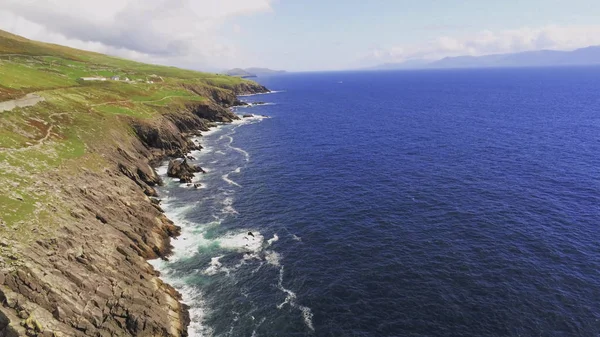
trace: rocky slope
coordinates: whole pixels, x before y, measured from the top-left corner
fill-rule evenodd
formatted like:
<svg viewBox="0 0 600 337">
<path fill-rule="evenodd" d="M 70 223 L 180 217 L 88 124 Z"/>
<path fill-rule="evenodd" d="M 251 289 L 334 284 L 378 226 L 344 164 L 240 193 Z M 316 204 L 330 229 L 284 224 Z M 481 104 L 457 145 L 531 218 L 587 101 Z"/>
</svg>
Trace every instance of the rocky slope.
<svg viewBox="0 0 600 337">
<path fill-rule="evenodd" d="M 249 82 L 224 89 L 189 85 L 186 89 L 209 99 L 164 107 L 162 112 L 150 118 L 118 117 L 115 125 L 101 131 L 110 136 L 111 141 L 85 144 L 91 159 L 77 168 L 60 166 L 39 173 L 30 189 L 34 193 L 52 193 L 52 204 L 45 205 L 50 215 L 37 214 L 38 218 L 48 220 L 29 227 L 12 226 L 0 240 L 0 336 L 186 336 L 189 320 L 186 306 L 180 303 L 180 295 L 170 286 L 162 282 L 147 260 L 168 256 L 171 248 L 169 238 L 178 234 L 179 228 L 166 218 L 155 200 L 155 187 L 161 183 L 151 166 L 169 157 L 180 157 L 197 146 L 188 140 L 187 136 L 207 129 L 216 122 L 230 122 L 237 117 L 226 108 L 240 103 L 235 94 L 265 92 L 266 88 Z"/>
</svg>

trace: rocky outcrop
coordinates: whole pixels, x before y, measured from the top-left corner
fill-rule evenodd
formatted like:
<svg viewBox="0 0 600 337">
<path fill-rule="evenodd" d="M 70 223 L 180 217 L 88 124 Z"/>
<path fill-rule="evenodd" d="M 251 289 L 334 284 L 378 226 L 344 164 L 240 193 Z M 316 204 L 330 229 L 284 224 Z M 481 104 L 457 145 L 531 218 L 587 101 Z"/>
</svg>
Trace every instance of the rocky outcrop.
<svg viewBox="0 0 600 337">
<path fill-rule="evenodd" d="M 192 183 L 193 178 L 195 173 L 206 173 L 200 166 L 196 165 L 189 165 L 186 159 L 174 159 L 169 162 L 168 167 L 167 175 L 170 177 L 179 178 L 181 183 Z"/>
<path fill-rule="evenodd" d="M 263 86 L 254 82 L 248 82 L 243 82 L 232 88 L 233 92 L 237 95 L 245 95 L 250 94 L 267 93 L 271 91 L 264 86 Z"/>
<path fill-rule="evenodd" d="M 210 97 L 212 102 L 213 102 L 220 106 L 225 108 L 237 105 L 243 105 L 243 103 L 239 100 L 237 96 L 240 95 L 264 93 L 270 92 L 267 88 L 254 82 L 243 82 L 233 86 L 228 90 L 211 86 L 197 85 L 185 84 L 184 88 L 204 97 Z"/>
<path fill-rule="evenodd" d="M 213 103 L 210 104 L 199 104 L 187 107 L 192 111 L 192 113 L 199 118 L 210 121 L 215 122 L 225 123 L 229 123 L 240 118 L 228 109 L 217 105 Z"/>
<path fill-rule="evenodd" d="M 240 118 L 228 109 L 213 102 L 201 103 L 190 103 L 175 110 L 166 111 L 160 116 L 151 120 L 130 119 L 128 122 L 135 133 L 144 145 L 145 149 L 137 149 L 143 153 L 143 158 L 148 159 L 151 165 L 155 165 L 166 157 L 184 157 L 185 154 L 193 150 L 198 150 L 201 148 L 188 139 L 190 135 L 198 135 L 200 131 L 206 131 L 218 122 L 226 123 Z"/>
<path fill-rule="evenodd" d="M 40 191 L 51 191 L 56 197 L 52 224 L 53 228 L 41 226 L 32 233 L 18 233 L 20 240 L 0 239 L 0 336 L 187 336 L 188 312 L 177 291 L 160 280 L 158 273 L 147 263 L 147 259 L 166 258 L 171 251 L 170 238 L 179 234 L 180 229 L 165 217 L 156 200 L 150 197 L 156 196 L 155 187 L 162 182 L 150 166 L 170 157 L 182 157 L 191 150 L 200 148 L 186 137 L 198 130 L 206 130 L 216 122 L 226 122 L 238 117 L 225 108 L 236 103 L 231 92 L 222 94 L 221 101 L 203 102 L 174 107 L 152 119 L 121 118 L 122 125 L 114 125 L 115 130 L 110 130 L 113 143 L 108 147 L 104 144 L 92 144 L 88 151 L 92 154 L 89 167 L 82 167 L 75 172 L 61 172 L 59 168 L 45 172 L 39 179 Z M 201 170 L 182 159 L 171 162 L 170 173 L 187 182 L 193 173 Z"/>
<path fill-rule="evenodd" d="M 0 312 L 0 336 L 13 337 L 19 336 L 19 333 L 10 325 L 10 321 L 11 321 L 9 317 L 1 311 Z M 4 301 L 2 293 L 0 291 L 0 301 Z"/>
<path fill-rule="evenodd" d="M 161 281 L 146 259 L 167 256 L 171 249 L 168 238 L 178 234 L 179 228 L 167 219 L 142 192 L 138 184 L 121 172 L 117 166 L 97 172 L 86 171 L 66 179 L 61 179 L 57 192 L 71 202 L 56 233 L 49 237 L 38 237 L 27 243 L 7 242 L 1 256 L 10 257 L 11 261 L 3 261 L 3 267 L 0 271 L 0 299 L 6 316 L 10 318 L 12 327 L 23 336 L 185 336 L 188 322 L 187 308 L 179 302 L 180 296 L 174 289 Z M 124 157 L 116 153 L 114 160 L 123 161 L 121 168 L 130 165 Z"/>
</svg>

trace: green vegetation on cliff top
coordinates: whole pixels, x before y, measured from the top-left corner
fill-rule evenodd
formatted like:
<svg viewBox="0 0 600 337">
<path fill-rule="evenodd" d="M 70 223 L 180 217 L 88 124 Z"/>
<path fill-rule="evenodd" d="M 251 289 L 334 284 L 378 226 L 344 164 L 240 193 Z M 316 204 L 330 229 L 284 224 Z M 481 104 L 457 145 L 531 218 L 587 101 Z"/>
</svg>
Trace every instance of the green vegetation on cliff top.
<svg viewBox="0 0 600 337">
<path fill-rule="evenodd" d="M 105 160 L 96 150 L 118 139 L 115 135 L 132 132 L 126 118 L 148 119 L 191 102 L 203 102 L 209 98 L 200 96 L 198 92 L 233 89 L 237 86 L 248 81 L 238 78 L 164 66 L 144 64 L 101 54 L 33 41 L 0 30 L 0 103 L 34 93 L 43 97 L 45 101 L 31 107 L 15 109 L 11 111 L 0 111 L 0 237 L 3 231 L 13 232 L 19 236 L 26 235 L 33 225 L 43 223 L 49 212 L 61 212 L 60 205 L 55 204 L 53 194 L 43 182 L 41 176 L 50 172 L 62 173 L 80 169 L 102 170 Z M 83 81 L 82 77 L 106 77 L 107 81 Z M 120 76 L 120 81 L 109 80 L 113 76 Z"/>
</svg>

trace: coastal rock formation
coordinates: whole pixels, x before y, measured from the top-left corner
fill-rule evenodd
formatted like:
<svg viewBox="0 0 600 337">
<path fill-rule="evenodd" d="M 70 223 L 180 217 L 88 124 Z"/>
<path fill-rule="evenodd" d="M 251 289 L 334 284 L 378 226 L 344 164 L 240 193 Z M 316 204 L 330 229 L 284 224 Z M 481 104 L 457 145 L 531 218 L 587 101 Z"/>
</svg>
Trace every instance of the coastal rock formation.
<svg viewBox="0 0 600 337">
<path fill-rule="evenodd" d="M 170 177 L 179 178 L 181 183 L 191 183 L 195 173 L 206 173 L 200 166 L 196 165 L 189 165 L 186 159 L 174 159 L 169 162 L 167 174 Z"/>
<path fill-rule="evenodd" d="M 206 130 L 217 122 L 228 122 L 238 118 L 226 108 L 237 104 L 236 93 L 264 92 L 264 87 L 245 84 L 231 90 L 215 90 L 206 101 L 166 107 L 164 112 L 150 119 L 137 119 L 124 116 L 113 129 L 101 131 L 111 133 L 112 144 L 88 144 L 89 162 L 76 170 L 64 172 L 57 167 L 41 173 L 35 188 L 38 193 L 52 193 L 54 202 L 47 207 L 52 210 L 52 219 L 60 219 L 45 226 L 38 226 L 26 232 L 18 231 L 0 240 L 0 336 L 187 336 L 189 315 L 179 293 L 161 280 L 147 260 L 167 257 L 171 251 L 170 238 L 179 234 L 180 229 L 165 217 L 155 199 L 155 187 L 161 183 L 160 178 L 151 167 L 169 157 L 182 157 L 191 150 L 200 148 L 186 137 L 200 130 Z M 175 160 L 171 166 L 172 174 L 188 182 L 189 175 L 202 169 L 188 164 L 186 160 Z"/>
<path fill-rule="evenodd" d="M 99 172 L 83 172 L 61 181 L 60 195 L 70 200 L 70 210 L 63 223 L 51 237 L 38 237 L 32 234 L 32 239 L 25 247 L 23 242 L 9 242 L 3 249 L 3 256 L 9 257 L 0 272 L 0 298 L 4 306 L 2 310 L 11 321 L 11 325 L 21 336 L 111 336 L 184 336 L 188 319 L 186 307 L 179 302 L 180 296 L 175 290 L 161 281 L 146 260 L 168 255 L 170 251 L 169 237 L 179 234 L 179 229 L 162 214 L 143 193 L 142 189 L 116 166 Z M 117 155 L 115 159 L 126 162 L 125 158 Z"/>
</svg>

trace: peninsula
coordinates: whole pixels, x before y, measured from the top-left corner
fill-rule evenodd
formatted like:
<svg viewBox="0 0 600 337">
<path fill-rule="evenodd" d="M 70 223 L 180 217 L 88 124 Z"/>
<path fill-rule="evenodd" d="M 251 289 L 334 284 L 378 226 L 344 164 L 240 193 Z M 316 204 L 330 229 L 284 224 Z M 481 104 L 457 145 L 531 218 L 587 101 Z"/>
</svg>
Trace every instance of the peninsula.
<svg viewBox="0 0 600 337">
<path fill-rule="evenodd" d="M 284 74 L 287 72 L 283 70 L 274 70 L 266 68 L 259 68 L 255 67 L 253 68 L 244 68 L 246 69 L 237 68 L 231 69 L 225 72 L 226 75 L 244 78 L 249 78 L 263 76 L 280 74 Z"/>
<path fill-rule="evenodd" d="M 162 183 L 152 167 L 168 157 L 178 158 L 198 146 L 186 138 L 219 123 L 226 123 L 239 118 L 227 108 L 241 104 L 236 95 L 268 92 L 266 88 L 253 82 L 239 78 L 147 64 L 30 40 L 0 30 L 0 336 L 187 336 L 188 312 L 176 290 L 161 281 L 147 259 L 166 258 L 171 250 L 170 237 L 178 235 L 179 228 L 164 216 L 156 196 L 155 187 Z"/>
</svg>

